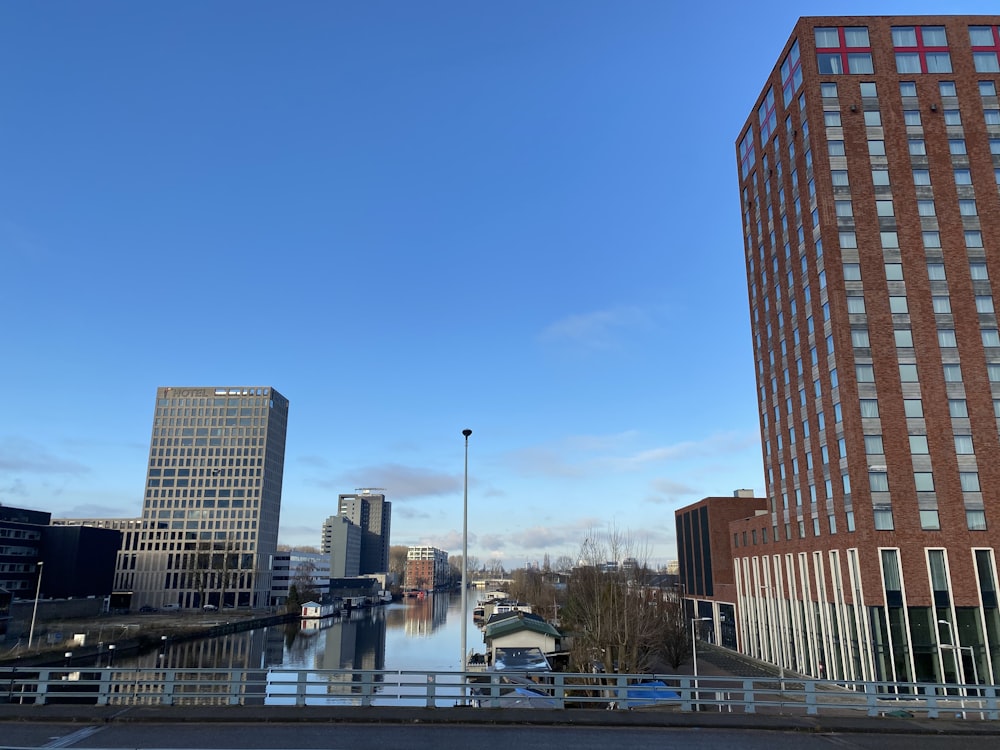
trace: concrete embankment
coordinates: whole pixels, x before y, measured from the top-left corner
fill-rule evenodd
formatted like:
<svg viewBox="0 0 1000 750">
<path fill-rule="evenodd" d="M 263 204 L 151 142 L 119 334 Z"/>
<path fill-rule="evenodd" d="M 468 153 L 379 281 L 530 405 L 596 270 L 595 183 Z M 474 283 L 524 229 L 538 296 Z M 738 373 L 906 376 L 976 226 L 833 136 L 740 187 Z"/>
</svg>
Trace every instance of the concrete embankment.
<svg viewBox="0 0 1000 750">
<path fill-rule="evenodd" d="M 113 644 L 117 654 L 124 655 L 142 652 L 158 647 L 165 637 L 168 643 L 225 635 L 281 623 L 297 619 L 295 614 L 279 614 L 248 610 L 223 611 L 219 612 L 144 613 L 137 615 L 113 615 L 82 620 L 67 620 L 61 623 L 46 623 L 49 632 L 56 626 L 63 632 L 84 635 L 84 645 L 69 645 L 62 639 L 55 643 L 37 636 L 35 647 L 29 652 L 16 646 L 0 662 L 0 666 L 30 667 L 45 666 L 60 666 L 66 664 L 65 652 L 72 653 L 69 664 L 76 662 L 86 663 L 106 652 L 109 645 Z"/>
</svg>

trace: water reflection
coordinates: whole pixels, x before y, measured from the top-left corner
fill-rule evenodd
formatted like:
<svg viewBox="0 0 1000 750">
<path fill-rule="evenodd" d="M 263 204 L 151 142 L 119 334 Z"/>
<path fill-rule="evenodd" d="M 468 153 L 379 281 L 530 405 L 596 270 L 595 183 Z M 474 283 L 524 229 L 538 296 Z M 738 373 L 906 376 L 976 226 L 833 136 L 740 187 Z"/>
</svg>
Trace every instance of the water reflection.
<svg viewBox="0 0 1000 750">
<path fill-rule="evenodd" d="M 421 599 L 409 599 L 374 608 L 357 610 L 345 616 L 318 620 L 304 620 L 211 638 L 165 643 L 160 648 L 124 658 L 104 653 L 98 666 L 114 666 L 121 669 L 178 668 L 262 669 L 273 668 L 313 670 L 413 670 L 446 671 L 460 669 L 461 600 L 459 595 L 438 594 Z M 470 612 L 470 647 L 474 647 L 476 628 L 472 625 Z"/>
</svg>

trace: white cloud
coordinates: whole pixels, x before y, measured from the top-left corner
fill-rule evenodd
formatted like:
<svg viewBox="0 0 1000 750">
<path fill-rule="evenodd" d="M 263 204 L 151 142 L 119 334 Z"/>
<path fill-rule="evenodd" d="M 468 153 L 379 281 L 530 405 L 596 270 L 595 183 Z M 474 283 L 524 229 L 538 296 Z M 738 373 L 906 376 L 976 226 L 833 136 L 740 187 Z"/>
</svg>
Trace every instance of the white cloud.
<svg viewBox="0 0 1000 750">
<path fill-rule="evenodd" d="M 349 470 L 336 477 L 318 480 L 314 483 L 319 486 L 336 490 L 338 494 L 348 492 L 357 487 L 384 487 L 387 499 L 394 501 L 405 500 L 414 498 L 455 494 L 463 489 L 463 475 L 437 472 L 421 467 L 407 466 L 394 463 L 386 463 Z"/>
<path fill-rule="evenodd" d="M 639 307 L 629 306 L 573 315 L 554 322 L 543 329 L 539 335 L 539 340 L 545 343 L 569 344 L 589 349 L 606 349 L 616 344 L 616 335 L 623 330 L 646 327 L 651 323 L 648 317 Z"/>
<path fill-rule="evenodd" d="M 42 446 L 32 441 L 11 436 L 0 439 L 0 471 L 11 472 L 21 472 L 45 475 L 61 474 L 79 475 L 90 472 L 89 467 L 73 460 L 60 457 L 49 452 Z"/>
</svg>

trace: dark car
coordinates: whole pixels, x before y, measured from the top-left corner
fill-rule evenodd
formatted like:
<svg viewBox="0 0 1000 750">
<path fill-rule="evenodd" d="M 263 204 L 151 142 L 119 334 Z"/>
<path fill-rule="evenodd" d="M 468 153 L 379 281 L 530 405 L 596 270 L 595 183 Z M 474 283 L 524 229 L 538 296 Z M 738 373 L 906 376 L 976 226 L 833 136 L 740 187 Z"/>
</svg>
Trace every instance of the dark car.
<svg viewBox="0 0 1000 750">
<path fill-rule="evenodd" d="M 157 608 L 153 607 L 149 605 L 145 605 L 139 608 L 139 613 L 149 613 L 158 612 Z"/>
</svg>

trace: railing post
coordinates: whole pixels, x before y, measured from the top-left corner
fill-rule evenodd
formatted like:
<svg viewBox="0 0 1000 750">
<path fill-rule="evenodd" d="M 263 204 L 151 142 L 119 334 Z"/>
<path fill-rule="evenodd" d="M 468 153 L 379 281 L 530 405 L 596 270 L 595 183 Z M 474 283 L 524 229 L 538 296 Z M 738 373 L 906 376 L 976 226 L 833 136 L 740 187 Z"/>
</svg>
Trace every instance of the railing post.
<svg viewBox="0 0 1000 750">
<path fill-rule="evenodd" d="M 174 697 L 176 675 L 175 670 L 165 670 L 162 675 L 163 682 L 162 701 L 164 705 L 172 706 Z"/>
<path fill-rule="evenodd" d="M 35 693 L 35 705 L 44 705 L 46 702 L 46 696 L 49 684 L 52 678 L 51 672 L 48 670 L 39 670 L 39 678 Z"/>
<path fill-rule="evenodd" d="M 436 707 L 436 680 L 434 674 L 430 673 L 426 675 L 426 697 L 425 706 L 428 708 L 432 708 Z"/>
<path fill-rule="evenodd" d="M 241 675 L 245 675 L 245 672 L 241 671 L 230 671 L 229 676 L 229 705 L 240 705 L 240 697 Z"/>
<path fill-rule="evenodd" d="M 307 678 L 308 674 L 305 670 L 300 670 L 296 673 L 295 696 L 295 706 L 303 706 L 307 705 Z"/>
<path fill-rule="evenodd" d="M 747 678 L 743 680 L 743 704 L 745 713 L 752 714 L 756 713 L 755 699 L 754 680 L 753 678 Z"/>
<path fill-rule="evenodd" d="M 557 702 L 557 709 L 566 709 L 565 700 L 565 681 L 563 673 L 554 673 L 553 693 L 553 697 Z"/>
<path fill-rule="evenodd" d="M 807 715 L 817 715 L 818 713 L 817 705 L 816 682 L 814 681 L 806 681 L 804 685 L 806 709 Z"/>
<path fill-rule="evenodd" d="M 373 682 L 373 676 L 371 672 L 366 670 L 362 672 L 362 706 L 372 706 Z"/>
<path fill-rule="evenodd" d="M 681 710 L 685 712 L 689 712 L 693 711 L 693 680 L 689 677 L 681 677 L 680 681 L 681 697 Z"/>
<path fill-rule="evenodd" d="M 875 688 L 875 683 L 866 680 L 863 684 L 866 698 L 867 715 L 871 717 L 878 716 L 877 695 Z"/>
</svg>

